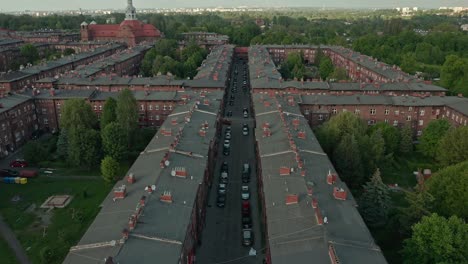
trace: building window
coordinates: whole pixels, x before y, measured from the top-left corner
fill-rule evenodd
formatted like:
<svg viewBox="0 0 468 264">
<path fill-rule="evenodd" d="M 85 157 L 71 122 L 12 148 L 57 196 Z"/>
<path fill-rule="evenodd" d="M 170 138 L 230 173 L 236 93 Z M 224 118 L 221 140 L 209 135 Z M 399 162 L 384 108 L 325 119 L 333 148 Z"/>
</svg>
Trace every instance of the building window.
<svg viewBox="0 0 468 264">
<path fill-rule="evenodd" d="M 335 108 L 333 108 L 332 111 L 333 114 L 336 114 L 337 113 L 337 109 Z"/>
<path fill-rule="evenodd" d="M 347 112 L 347 109 L 344 108 L 343 110 L 342 108 L 342 112 Z"/>
<path fill-rule="evenodd" d="M 155 120 L 160 120 L 160 116 L 158 115 L 156 115 L 155 118 Z"/>
<path fill-rule="evenodd" d="M 384 122 L 387 123 L 390 121 L 387 119 L 385 119 Z"/>
<path fill-rule="evenodd" d="M 418 124 L 420 125 L 418 126 L 423 126 L 424 122 L 423 120 L 419 120 Z"/>
<path fill-rule="evenodd" d="M 390 110 L 389 109 L 385 109 L 385 115 L 389 115 Z"/>
<path fill-rule="evenodd" d="M 394 115 L 398 116 L 399 114 L 399 110 L 395 110 L 394 113 Z"/>
<path fill-rule="evenodd" d="M 47 113 L 47 109 L 46 108 L 42 108 L 42 114 L 46 115 L 45 114 Z"/>
<path fill-rule="evenodd" d="M 169 105 L 169 110 L 172 110 L 173 108 L 173 106 L 171 105 Z"/>
<path fill-rule="evenodd" d="M 97 111 L 97 105 L 94 105 L 94 111 Z"/>
<path fill-rule="evenodd" d="M 436 115 L 439 115 L 440 113 L 440 109 L 436 109 Z"/>
<path fill-rule="evenodd" d="M 163 105 L 163 110 L 166 111 L 167 110 L 167 106 L 165 105 Z"/>
<path fill-rule="evenodd" d="M 149 108 L 150 111 L 154 109 L 153 108 L 151 104 L 150 103 Z"/>
<path fill-rule="evenodd" d="M 6 130 L 6 128 L 5 124 L 2 124 L 2 130 Z"/>
<path fill-rule="evenodd" d="M 149 120 L 153 120 L 153 116 L 150 115 L 149 118 Z"/>
<path fill-rule="evenodd" d="M 425 114 L 425 110 L 420 110 L 420 116 L 424 116 Z"/>
<path fill-rule="evenodd" d="M 321 113 L 318 117 L 318 120 L 323 120 L 323 115 Z"/>
<path fill-rule="evenodd" d="M 394 126 L 398 126 L 398 120 L 394 120 L 393 125 Z"/>
<path fill-rule="evenodd" d="M 144 110 L 144 105 L 142 104 L 141 103 L 140 108 L 143 112 Z"/>
<path fill-rule="evenodd" d="M 360 109 L 355 109 L 355 114 L 358 115 L 360 114 Z"/>
<path fill-rule="evenodd" d="M 103 107 L 102 105 L 99 105 L 99 110 L 102 111 Z"/>
<path fill-rule="evenodd" d="M 375 124 L 375 120 L 368 120 L 368 125 L 374 125 Z"/>
<path fill-rule="evenodd" d="M 421 136 L 422 135 L 422 131 L 420 130 L 417 131 L 417 136 Z"/>
<path fill-rule="evenodd" d="M 412 111 L 412 107 L 410 107 L 409 106 L 408 111 Z"/>
<path fill-rule="evenodd" d="M 155 110 L 159 110 L 159 105 L 155 105 Z"/>
<path fill-rule="evenodd" d="M 43 122 L 46 126 L 48 124 L 48 120 L 49 119 L 45 118 L 44 117 Z"/>
<path fill-rule="evenodd" d="M 370 109 L 370 113 L 371 115 L 375 115 L 376 113 L 376 109 Z"/>
<path fill-rule="evenodd" d="M 309 115 L 310 113 L 309 109 L 305 109 L 305 111 L 304 115 Z"/>
<path fill-rule="evenodd" d="M 409 114 L 406 119 L 406 121 L 411 121 L 411 116 Z"/>
</svg>

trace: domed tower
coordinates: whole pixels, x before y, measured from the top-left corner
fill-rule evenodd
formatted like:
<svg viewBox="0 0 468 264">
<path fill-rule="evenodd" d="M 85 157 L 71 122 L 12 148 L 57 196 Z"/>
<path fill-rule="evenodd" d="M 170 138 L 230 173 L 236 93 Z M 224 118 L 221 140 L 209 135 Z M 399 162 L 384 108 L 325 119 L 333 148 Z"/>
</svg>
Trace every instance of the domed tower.
<svg viewBox="0 0 468 264">
<path fill-rule="evenodd" d="M 128 2 L 126 10 L 126 15 L 125 20 L 137 20 L 136 11 L 135 7 L 133 5 L 132 0 L 128 0 L 127 2 Z"/>
<path fill-rule="evenodd" d="M 84 22 L 83 23 L 82 22 L 80 26 L 81 40 L 84 41 L 89 41 L 89 30 L 88 23 Z"/>
</svg>

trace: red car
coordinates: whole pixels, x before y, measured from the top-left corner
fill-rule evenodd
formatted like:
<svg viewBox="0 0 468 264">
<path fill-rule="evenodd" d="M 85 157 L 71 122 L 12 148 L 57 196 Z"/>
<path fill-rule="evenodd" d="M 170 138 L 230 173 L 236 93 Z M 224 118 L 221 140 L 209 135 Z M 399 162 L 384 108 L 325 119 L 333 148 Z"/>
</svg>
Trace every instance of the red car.
<svg viewBox="0 0 468 264">
<path fill-rule="evenodd" d="M 21 167 L 21 168 L 29 166 L 28 165 L 28 163 L 24 160 L 19 159 L 15 160 L 11 162 L 10 163 L 10 167 L 16 168 Z"/>
</svg>

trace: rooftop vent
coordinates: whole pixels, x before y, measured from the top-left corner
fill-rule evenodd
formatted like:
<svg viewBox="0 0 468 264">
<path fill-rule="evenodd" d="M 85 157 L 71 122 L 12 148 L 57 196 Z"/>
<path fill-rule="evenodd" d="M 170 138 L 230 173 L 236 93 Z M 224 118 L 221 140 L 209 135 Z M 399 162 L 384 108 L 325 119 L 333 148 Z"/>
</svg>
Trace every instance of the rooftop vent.
<svg viewBox="0 0 468 264">
<path fill-rule="evenodd" d="M 335 199 L 340 200 L 346 200 L 347 195 L 346 191 L 342 188 L 334 187 L 333 191 L 333 195 Z"/>
<path fill-rule="evenodd" d="M 280 176 L 287 176 L 291 174 L 291 169 L 288 167 L 283 166 L 282 168 L 281 166 L 279 172 Z"/>
<path fill-rule="evenodd" d="M 298 202 L 298 195 L 296 194 L 290 194 L 286 196 L 286 205 L 288 205 L 297 204 Z"/>
<path fill-rule="evenodd" d="M 127 182 L 131 184 L 135 183 L 136 181 L 136 179 L 133 173 L 131 173 L 125 178 L 127 178 Z"/>
<path fill-rule="evenodd" d="M 118 199 L 124 199 L 126 195 L 126 186 L 124 185 L 121 186 L 114 189 L 114 196 L 113 200 L 116 201 Z"/>
<path fill-rule="evenodd" d="M 160 201 L 166 203 L 172 203 L 173 201 L 172 196 L 170 191 L 164 191 L 162 195 L 160 197 Z"/>
<path fill-rule="evenodd" d="M 172 169 L 171 174 L 172 176 L 177 177 L 186 178 L 187 176 L 186 168 L 184 167 L 176 167 Z"/>
<path fill-rule="evenodd" d="M 335 183 L 337 179 L 337 175 L 333 173 L 333 175 L 329 169 L 329 172 L 327 176 L 327 182 L 330 186 L 331 185 Z"/>
</svg>

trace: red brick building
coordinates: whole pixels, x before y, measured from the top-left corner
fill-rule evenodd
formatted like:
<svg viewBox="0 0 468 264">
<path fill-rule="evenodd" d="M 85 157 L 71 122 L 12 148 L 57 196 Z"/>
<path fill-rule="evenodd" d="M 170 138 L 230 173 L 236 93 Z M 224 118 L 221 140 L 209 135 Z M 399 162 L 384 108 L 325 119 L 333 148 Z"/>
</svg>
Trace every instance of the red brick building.
<svg viewBox="0 0 468 264">
<path fill-rule="evenodd" d="M 135 7 L 133 7 L 132 0 L 128 0 L 128 5 L 126 11 L 126 16 L 124 21 L 120 24 L 97 25 L 94 21 L 89 24 L 84 21 L 81 25 L 81 41 L 109 41 L 124 42 L 130 46 L 134 46 L 139 43 L 144 42 L 153 42 L 162 37 L 161 33 L 157 28 L 150 24 L 145 24 L 137 20 Z"/>
</svg>

